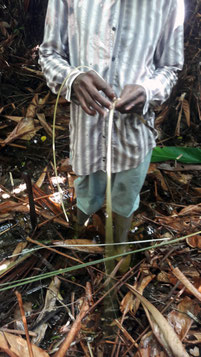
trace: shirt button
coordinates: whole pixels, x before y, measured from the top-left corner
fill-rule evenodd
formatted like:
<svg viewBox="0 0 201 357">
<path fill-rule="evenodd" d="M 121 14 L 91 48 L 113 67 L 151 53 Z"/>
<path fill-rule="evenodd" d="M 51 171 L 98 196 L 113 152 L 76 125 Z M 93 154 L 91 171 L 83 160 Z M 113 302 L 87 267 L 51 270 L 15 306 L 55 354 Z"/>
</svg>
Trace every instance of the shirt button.
<svg viewBox="0 0 201 357">
<path fill-rule="evenodd" d="M 112 59 L 112 61 L 115 61 L 115 56 L 113 56 Z"/>
<path fill-rule="evenodd" d="M 116 27 L 113 26 L 112 29 L 112 31 L 116 31 Z"/>
</svg>

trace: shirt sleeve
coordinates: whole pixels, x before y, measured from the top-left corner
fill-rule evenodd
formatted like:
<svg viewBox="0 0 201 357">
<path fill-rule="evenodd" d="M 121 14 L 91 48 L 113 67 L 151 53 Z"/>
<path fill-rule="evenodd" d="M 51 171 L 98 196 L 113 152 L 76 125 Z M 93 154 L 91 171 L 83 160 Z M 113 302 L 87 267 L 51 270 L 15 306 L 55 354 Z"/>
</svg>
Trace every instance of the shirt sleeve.
<svg viewBox="0 0 201 357">
<path fill-rule="evenodd" d="M 71 86 L 76 77 L 82 72 L 78 69 L 71 66 L 68 61 L 68 33 L 67 29 L 68 9 L 67 0 L 49 0 L 48 4 L 46 17 L 45 21 L 44 36 L 43 41 L 39 49 L 39 64 L 41 65 L 42 71 L 46 79 L 47 84 L 53 93 L 58 93 L 62 83 L 66 79 L 65 83 L 61 92 L 61 95 L 65 97 L 67 101 L 70 101 L 71 95 Z"/>
<path fill-rule="evenodd" d="M 164 29 L 157 46 L 154 59 L 155 70 L 152 76 L 148 78 L 143 81 L 142 85 L 145 89 L 146 93 L 146 102 L 143 111 L 144 116 L 148 110 L 150 104 L 154 105 L 161 104 L 168 99 L 169 96 L 173 87 L 176 83 L 177 79 L 177 72 L 183 68 L 184 58 L 184 0 L 174 0 L 174 4 L 165 24 Z"/>
</svg>

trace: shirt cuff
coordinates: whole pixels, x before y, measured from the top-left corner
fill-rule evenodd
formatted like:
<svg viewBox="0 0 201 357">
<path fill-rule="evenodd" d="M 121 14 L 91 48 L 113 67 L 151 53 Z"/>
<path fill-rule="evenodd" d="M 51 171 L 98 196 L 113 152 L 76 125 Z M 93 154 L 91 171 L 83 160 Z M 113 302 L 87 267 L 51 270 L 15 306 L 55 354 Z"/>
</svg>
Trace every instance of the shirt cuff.
<svg viewBox="0 0 201 357">
<path fill-rule="evenodd" d="M 148 111 L 150 102 L 150 91 L 147 89 L 149 88 L 143 85 L 140 85 L 145 89 L 146 97 L 145 103 L 143 109 L 143 116 L 145 116 Z"/>
<path fill-rule="evenodd" d="M 71 93 L 72 85 L 75 79 L 82 73 L 84 73 L 83 71 L 79 71 L 79 70 L 75 68 L 75 70 L 74 68 L 68 76 L 68 80 L 67 78 L 65 86 L 66 91 L 65 98 L 68 102 L 71 102 Z"/>
</svg>

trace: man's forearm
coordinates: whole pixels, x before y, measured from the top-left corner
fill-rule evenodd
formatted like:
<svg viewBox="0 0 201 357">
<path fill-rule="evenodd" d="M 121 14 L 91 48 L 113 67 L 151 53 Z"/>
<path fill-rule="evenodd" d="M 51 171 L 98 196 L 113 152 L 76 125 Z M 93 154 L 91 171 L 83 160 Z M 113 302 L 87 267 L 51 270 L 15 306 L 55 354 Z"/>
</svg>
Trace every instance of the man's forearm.
<svg viewBox="0 0 201 357">
<path fill-rule="evenodd" d="M 154 105 L 161 104 L 167 100 L 173 88 L 177 81 L 177 75 L 176 71 L 180 69 L 181 68 L 169 67 L 163 67 L 165 68 L 160 68 L 156 70 L 153 77 L 146 80 L 142 83 L 143 87 L 145 88 L 146 94 L 146 102 L 144 108 L 143 114 L 147 114 L 146 113 L 150 104 Z"/>
</svg>

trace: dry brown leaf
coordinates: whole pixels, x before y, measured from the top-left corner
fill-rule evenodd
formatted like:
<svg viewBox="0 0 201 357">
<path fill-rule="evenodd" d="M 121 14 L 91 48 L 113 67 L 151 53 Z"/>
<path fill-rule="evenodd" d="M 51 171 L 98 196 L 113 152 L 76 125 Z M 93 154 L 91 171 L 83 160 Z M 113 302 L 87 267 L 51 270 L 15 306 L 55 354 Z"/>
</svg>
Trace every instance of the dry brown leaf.
<svg viewBox="0 0 201 357">
<path fill-rule="evenodd" d="M 152 332 L 148 332 L 147 334 L 143 336 L 140 342 L 138 352 L 133 356 L 136 357 L 152 357 L 150 356 L 159 357 L 167 357 L 167 355 L 163 350 L 162 352 L 162 348 L 155 337 L 154 336 Z"/>
<path fill-rule="evenodd" d="M 9 200 L 0 204 L 0 213 L 2 214 L 6 214 L 10 212 L 16 212 L 29 213 L 30 211 L 29 207 L 27 203 L 23 204 L 14 202 L 14 201 Z M 36 207 L 36 213 L 41 216 L 48 220 L 51 220 L 60 224 L 66 227 L 69 227 L 69 223 L 64 220 L 63 218 L 57 217 L 54 216 L 49 213 L 45 209 L 43 210 Z"/>
<path fill-rule="evenodd" d="M 14 314 L 13 316 L 15 321 L 14 322 L 14 327 L 16 330 L 20 330 L 24 331 L 24 324 L 22 320 L 22 317 L 19 304 L 15 307 Z M 25 316 L 30 316 L 32 311 L 32 302 L 28 301 L 26 301 L 23 303 L 23 307 L 25 314 Z M 8 331 L 6 332 L 11 332 L 9 331 Z"/>
<path fill-rule="evenodd" d="M 70 163 L 70 159 L 69 158 L 65 158 L 67 159 L 62 160 L 60 164 L 59 171 L 64 172 L 70 172 L 72 171 L 72 167 Z"/>
<path fill-rule="evenodd" d="M 158 169 L 168 171 L 195 171 L 200 171 L 201 169 L 201 165 L 195 164 L 196 165 L 190 164 L 185 164 L 177 162 L 174 164 L 166 162 L 164 163 L 160 163 L 156 165 Z M 199 187 L 198 190 L 200 189 Z"/>
<path fill-rule="evenodd" d="M 175 136 L 180 136 L 180 127 L 182 115 L 182 106 L 181 106 L 179 111 L 178 120 L 177 118 L 177 123 L 175 131 Z"/>
<path fill-rule="evenodd" d="M 13 352 L 16 356 L 20 357 L 25 356 L 23 357 L 29 356 L 27 341 L 21 337 L 13 335 L 9 333 L 4 332 L 4 333 L 0 331 L 0 349 L 7 350 L 8 350 L 8 345 L 9 343 L 9 348 L 11 352 Z M 32 344 L 32 348 L 34 357 L 49 357 L 49 355 L 43 350 Z"/>
<path fill-rule="evenodd" d="M 179 216 L 180 214 L 179 212 L 179 215 L 165 216 L 160 216 L 155 218 L 156 222 L 168 227 L 179 233 L 184 234 L 185 232 L 189 234 L 195 230 L 199 230 L 200 226 L 200 216 L 198 215 L 194 215 L 192 216 L 188 215 L 187 214 L 184 220 L 183 216 Z"/>
<path fill-rule="evenodd" d="M 37 113 L 37 116 L 39 120 L 42 127 L 43 127 L 47 134 L 48 135 L 52 138 L 52 130 L 50 126 L 49 125 L 46 120 L 45 115 L 44 113 Z"/>
<path fill-rule="evenodd" d="M 34 118 L 36 115 L 36 111 L 39 104 L 38 99 L 38 94 L 35 94 L 35 95 L 32 100 L 27 109 L 26 116 L 28 118 Z"/>
<path fill-rule="evenodd" d="M 165 119 L 167 116 L 170 109 L 168 105 L 166 106 L 165 106 L 161 112 L 160 113 L 160 114 L 156 116 L 155 123 L 156 126 L 160 125 Z"/>
<path fill-rule="evenodd" d="M 30 140 L 36 133 L 41 127 L 37 127 L 37 129 L 34 124 L 34 120 L 31 118 L 23 118 L 16 126 L 14 129 L 8 136 L 3 142 L 2 140 L 2 145 L 5 145 L 10 143 L 17 139 Z"/>
<path fill-rule="evenodd" d="M 135 315 L 140 305 L 140 301 L 138 298 L 134 297 L 132 292 L 128 292 L 124 298 L 123 299 L 120 306 L 120 310 L 126 314 L 128 311 L 132 311 Z M 134 285 L 134 288 L 142 295 L 144 290 L 155 276 L 156 275 L 149 274 L 149 275 L 142 277 L 138 283 L 137 281 Z"/>
<path fill-rule="evenodd" d="M 185 116 L 188 128 L 189 126 L 190 128 L 191 123 L 190 118 L 190 109 L 189 102 L 185 99 L 184 98 L 182 105 L 183 112 Z"/>
<path fill-rule="evenodd" d="M 179 304 L 176 309 L 180 311 L 171 311 L 168 315 L 167 317 L 168 321 L 175 330 L 176 334 L 177 333 L 181 340 L 183 340 L 191 327 L 193 321 L 187 314 L 187 312 L 191 312 L 196 317 L 201 310 L 201 309 L 197 303 L 188 297 L 185 297 Z"/>
<path fill-rule="evenodd" d="M 195 287 L 199 292 L 200 294 L 201 292 L 201 277 L 195 277 L 193 283 L 193 284 Z"/>
<path fill-rule="evenodd" d="M 0 210 L 0 223 L 2 223 L 9 220 L 13 219 L 13 218 L 12 214 L 7 213 L 3 214 L 2 215 Z"/>
<path fill-rule="evenodd" d="M 163 175 L 160 170 L 157 169 L 157 164 L 155 164 L 151 163 L 149 169 L 148 174 L 154 177 L 161 186 L 164 191 L 168 191 L 168 188 L 164 179 Z"/>
<path fill-rule="evenodd" d="M 196 288 L 186 277 L 180 270 L 178 267 L 174 268 L 173 268 L 170 263 L 170 266 L 172 270 L 173 273 L 176 277 L 191 293 L 200 301 L 201 301 L 201 293 Z"/>
<path fill-rule="evenodd" d="M 41 106 L 47 103 L 48 100 L 50 95 L 50 91 L 48 92 L 47 93 L 44 97 L 39 99 L 39 102 L 40 106 Z"/>
<path fill-rule="evenodd" d="M 9 200 L 7 201 L 6 201 L 0 204 L 0 213 L 2 214 L 6 214 L 12 211 L 16 211 L 15 210 L 17 207 L 21 206 L 21 203 L 16 202 Z"/>
<path fill-rule="evenodd" d="M 193 248 L 197 248 L 201 249 L 201 235 L 197 235 L 187 238 L 186 239 L 187 244 L 191 247 Z"/>
<path fill-rule="evenodd" d="M 145 311 L 148 319 L 152 328 L 153 332 L 157 339 L 161 344 L 169 357 L 175 356 L 173 357 L 189 357 L 189 356 L 179 338 L 167 321 L 163 315 L 145 298 L 140 294 L 130 285 L 126 284 L 131 291 L 138 297 L 143 305 Z"/>
<path fill-rule="evenodd" d="M 72 249 L 84 252 L 98 254 L 103 254 L 104 250 L 103 247 L 100 247 L 93 242 L 93 241 L 85 239 L 67 239 L 69 240 L 59 241 L 53 241 L 53 244 L 63 247 L 63 248 Z"/>
<path fill-rule="evenodd" d="M 78 177 L 74 172 L 70 172 L 68 175 L 68 185 L 70 188 L 74 188 L 74 182 L 77 178 Z"/>
<path fill-rule="evenodd" d="M 19 243 L 18 243 L 12 254 L 13 256 L 11 260 L 11 261 L 15 261 L 18 255 L 26 248 L 27 244 L 27 242 L 21 242 Z"/>
<path fill-rule="evenodd" d="M 196 344 L 201 344 L 201 332 L 195 331 L 194 330 L 190 330 L 188 333 L 188 334 L 187 338 L 189 339 L 185 339 L 186 344 L 187 343 Z"/>
<path fill-rule="evenodd" d="M 37 202 L 41 207 L 46 208 L 47 208 L 55 214 L 62 214 L 63 212 L 61 206 L 57 203 L 49 199 L 51 198 L 47 197 L 46 193 L 36 185 L 35 184 L 32 186 L 34 198 L 35 200 L 37 197 Z"/>
<path fill-rule="evenodd" d="M 61 282 L 58 277 L 54 277 L 51 282 L 49 286 L 46 294 L 44 307 L 40 313 L 36 321 L 36 323 L 40 322 L 43 318 L 47 312 L 51 312 L 54 309 L 56 301 L 58 296 L 61 283 Z M 38 346 L 43 339 L 45 335 L 46 331 L 48 327 L 48 323 L 44 322 L 33 331 L 37 333 L 37 337 L 33 337 L 32 342 Z"/>
<path fill-rule="evenodd" d="M 182 209 L 178 214 L 178 216 L 182 216 L 192 214 L 190 215 L 195 214 L 196 214 L 200 215 L 201 213 L 201 204 L 196 204 L 198 205 L 190 205 Z"/>
<path fill-rule="evenodd" d="M 46 166 L 43 171 L 36 183 L 36 187 L 37 185 L 40 189 L 41 187 L 42 186 L 46 176 L 47 172 L 48 166 Z"/>
<path fill-rule="evenodd" d="M 189 184 L 192 179 L 193 175 L 187 174 L 182 173 L 177 171 L 178 172 L 168 171 L 166 174 L 172 178 L 175 182 L 180 184 L 185 185 Z"/>
<path fill-rule="evenodd" d="M 25 117 L 19 116 L 13 116 L 5 115 L 4 117 L 7 119 L 14 121 L 18 123 Z"/>
<path fill-rule="evenodd" d="M 189 270 L 185 270 L 184 274 L 190 277 L 191 277 L 191 281 L 194 287 L 201 293 L 201 278 L 198 272 L 192 267 L 190 267 Z M 162 271 L 157 275 L 157 279 L 160 283 L 161 282 L 168 284 L 176 285 L 176 284 L 178 280 L 172 273 Z M 186 293 L 193 295 L 192 291 L 188 289 L 186 289 Z M 178 289 L 181 289 L 183 285 L 182 283 L 178 285 Z"/>
</svg>

